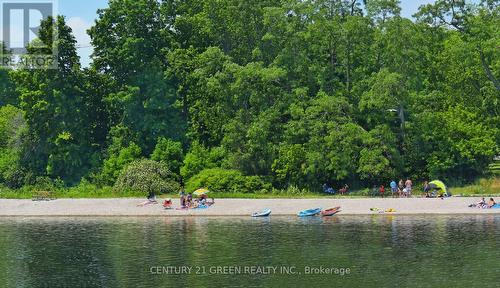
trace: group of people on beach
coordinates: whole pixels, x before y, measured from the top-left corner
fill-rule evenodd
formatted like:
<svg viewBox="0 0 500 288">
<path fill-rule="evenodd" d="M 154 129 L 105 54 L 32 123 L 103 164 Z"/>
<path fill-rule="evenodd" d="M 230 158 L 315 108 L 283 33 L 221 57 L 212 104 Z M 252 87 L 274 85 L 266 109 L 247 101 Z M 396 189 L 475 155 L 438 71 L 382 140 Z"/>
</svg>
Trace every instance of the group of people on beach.
<svg viewBox="0 0 500 288">
<path fill-rule="evenodd" d="M 490 198 L 488 202 L 487 203 L 484 197 L 477 203 L 475 203 L 468 206 L 470 207 L 474 207 L 482 209 L 488 209 L 493 208 L 496 204 L 496 203 L 493 198 Z"/>
<path fill-rule="evenodd" d="M 404 197 L 408 198 L 411 197 L 412 193 L 413 181 L 409 178 L 407 178 L 405 182 L 401 178 L 397 184 L 395 180 L 391 181 L 389 185 L 391 189 L 392 198 L 393 197 Z M 385 193 L 385 188 L 383 184 L 379 189 L 380 194 L 383 198 Z"/>
<path fill-rule="evenodd" d="M 412 180 L 408 177 L 405 182 L 402 178 L 397 184 L 395 180 L 391 181 L 389 185 L 392 193 L 392 197 L 411 197 L 413 184 Z M 381 195 L 379 196 L 384 197 L 386 192 L 386 188 L 385 185 L 381 185 L 381 186 L 377 188 L 376 184 L 370 192 L 371 196 Z M 334 194 L 337 192 L 326 184 L 324 184 L 322 188 L 325 193 L 330 194 Z M 340 195 L 346 195 L 349 191 L 349 186 L 346 184 L 338 190 Z"/>
<path fill-rule="evenodd" d="M 332 195 L 336 193 L 335 189 L 329 186 L 325 183 L 322 188 L 323 188 L 323 191 L 328 194 L 332 194 Z M 349 187 L 346 183 L 345 185 L 341 187 L 338 191 L 340 195 L 343 195 L 348 194 L 349 190 Z"/>
<path fill-rule="evenodd" d="M 193 194 L 191 193 L 186 194 L 184 191 L 181 191 L 180 196 L 180 204 L 182 209 L 190 209 L 203 208 L 207 208 L 214 204 L 215 202 L 213 198 L 212 197 L 210 201 L 209 202 L 207 194 L 201 194 L 197 197 L 193 197 Z"/>
<path fill-rule="evenodd" d="M 203 193 L 194 197 L 192 192 L 187 194 L 181 189 L 180 196 L 180 209 L 186 209 L 207 208 L 211 206 L 215 203 L 214 197 L 209 200 L 206 193 Z M 141 203 L 136 206 L 142 207 L 157 204 L 156 196 L 154 192 L 150 192 L 147 197 L 147 201 Z M 168 198 L 163 203 L 163 207 L 166 209 L 172 209 L 173 204 L 172 199 Z"/>
</svg>

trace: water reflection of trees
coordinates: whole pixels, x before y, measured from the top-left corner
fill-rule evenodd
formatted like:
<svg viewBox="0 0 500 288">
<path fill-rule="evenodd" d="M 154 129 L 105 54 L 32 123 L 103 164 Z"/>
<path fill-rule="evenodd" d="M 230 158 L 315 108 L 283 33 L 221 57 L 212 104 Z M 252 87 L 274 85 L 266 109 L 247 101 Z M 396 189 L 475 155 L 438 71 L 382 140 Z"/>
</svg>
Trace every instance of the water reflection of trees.
<svg viewBox="0 0 500 288">
<path fill-rule="evenodd" d="M 403 286 L 415 286 L 421 278 L 437 287 L 463 286 L 462 284 L 494 277 L 499 257 L 498 251 L 500 227 L 500 216 L 428 216 L 424 217 L 375 215 L 366 217 L 299 218 L 276 217 L 269 219 L 223 218 L 146 218 L 41 220 L 0 222 L 0 280 L 9 287 L 44 287 L 43 283 L 66 283 L 65 286 L 80 287 L 82 282 L 91 287 L 132 287 L 147 286 L 166 287 L 225 286 L 229 283 L 249 281 L 256 286 L 282 286 L 288 284 L 303 286 L 313 280 L 318 284 L 374 287 L 386 285 L 388 275 L 391 280 Z M 349 267 L 354 275 L 350 277 L 293 276 L 279 275 L 271 276 L 189 275 L 151 275 L 151 266 L 235 266 L 295 266 L 300 269 L 304 266 Z"/>
</svg>

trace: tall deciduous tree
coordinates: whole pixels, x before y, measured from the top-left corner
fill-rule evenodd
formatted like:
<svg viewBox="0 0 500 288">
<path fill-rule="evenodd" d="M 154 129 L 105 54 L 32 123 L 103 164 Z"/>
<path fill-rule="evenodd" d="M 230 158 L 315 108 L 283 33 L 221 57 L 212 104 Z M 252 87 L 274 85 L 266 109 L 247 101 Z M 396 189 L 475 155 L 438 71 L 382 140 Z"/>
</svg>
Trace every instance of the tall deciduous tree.
<svg viewBox="0 0 500 288">
<path fill-rule="evenodd" d="M 95 24 L 89 31 L 94 47 L 94 60 L 93 65 L 96 70 L 110 75 L 118 86 L 118 92 L 108 95 L 107 100 L 110 105 L 118 108 L 118 113 L 114 114 L 117 118 L 113 122 L 122 124 L 129 128 L 136 136 L 136 142 L 141 146 L 144 153 L 151 153 L 158 137 L 164 137 L 182 139 L 184 125 L 179 112 L 175 106 L 176 98 L 175 87 L 163 78 L 167 65 L 166 53 L 172 46 L 172 33 L 167 20 L 161 12 L 161 3 L 155 0 L 121 0 L 110 2 L 109 7 L 98 11 L 98 18 Z"/>
<path fill-rule="evenodd" d="M 57 51 L 57 70 L 50 67 L 34 69 L 29 67 L 19 70 L 16 74 L 17 86 L 21 101 L 20 105 L 25 113 L 25 117 L 29 128 L 26 136 L 23 160 L 27 168 L 36 175 L 48 175 L 55 178 L 59 177 L 71 183 L 78 181 L 90 169 L 93 150 L 91 140 L 88 136 L 93 128 L 86 120 L 87 116 L 85 108 L 85 101 L 79 60 L 75 47 L 76 42 L 71 30 L 66 24 L 64 18 L 60 16 L 56 18 L 50 18 L 42 20 L 39 39 L 45 46 L 43 53 Z M 27 47 L 30 54 L 26 57 L 32 57 L 41 51 L 34 46 Z"/>
</svg>

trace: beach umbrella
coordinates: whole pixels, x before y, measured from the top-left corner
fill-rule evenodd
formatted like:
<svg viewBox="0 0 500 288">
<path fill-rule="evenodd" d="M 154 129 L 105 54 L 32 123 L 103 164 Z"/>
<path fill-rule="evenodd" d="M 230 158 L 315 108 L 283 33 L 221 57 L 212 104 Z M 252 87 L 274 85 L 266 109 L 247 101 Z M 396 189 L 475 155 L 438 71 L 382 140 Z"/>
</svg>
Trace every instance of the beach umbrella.
<svg viewBox="0 0 500 288">
<path fill-rule="evenodd" d="M 209 190 L 204 188 L 200 188 L 202 189 L 199 189 L 193 192 L 195 193 L 192 194 L 197 195 L 201 195 L 209 193 Z"/>
<path fill-rule="evenodd" d="M 438 180 L 434 180 L 429 183 L 430 188 L 432 189 L 436 189 L 440 190 L 444 193 L 448 194 L 448 190 L 446 186 L 442 181 Z"/>
</svg>

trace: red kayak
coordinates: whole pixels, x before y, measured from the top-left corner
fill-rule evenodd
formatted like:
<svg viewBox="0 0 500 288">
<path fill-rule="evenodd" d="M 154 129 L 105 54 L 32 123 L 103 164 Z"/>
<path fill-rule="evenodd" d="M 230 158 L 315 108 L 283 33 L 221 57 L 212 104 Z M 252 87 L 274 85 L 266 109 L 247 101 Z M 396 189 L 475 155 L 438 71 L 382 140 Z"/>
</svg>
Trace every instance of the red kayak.
<svg viewBox="0 0 500 288">
<path fill-rule="evenodd" d="M 321 211 L 321 216 L 325 216 L 324 217 L 328 216 L 332 216 L 338 213 L 339 212 L 341 207 L 334 207 L 336 208 L 332 208 Z"/>
</svg>

